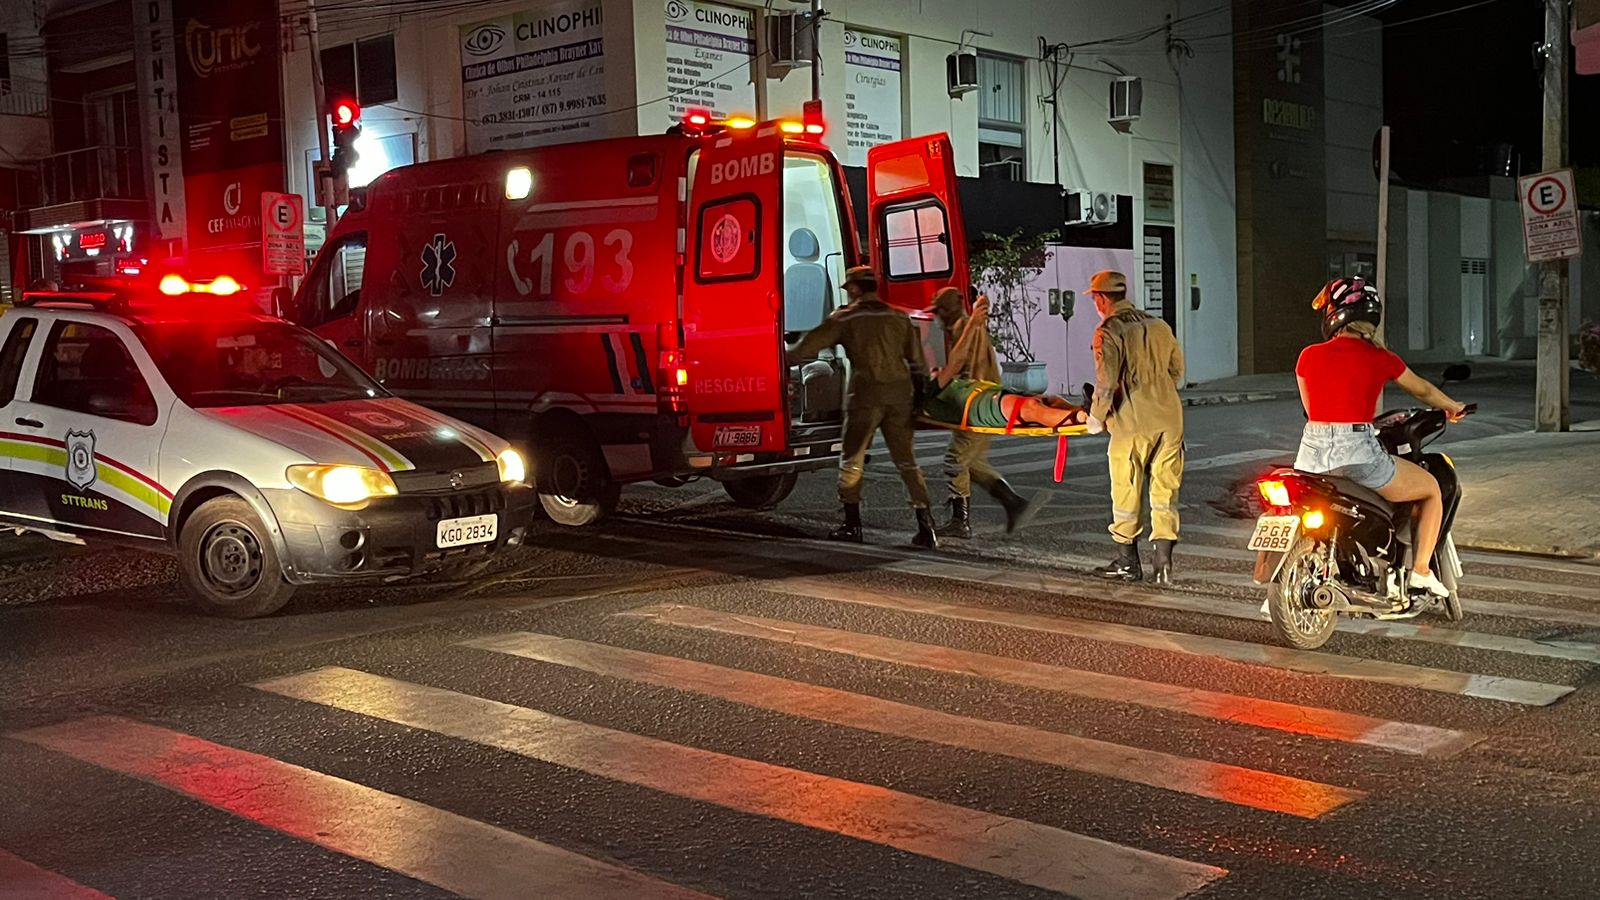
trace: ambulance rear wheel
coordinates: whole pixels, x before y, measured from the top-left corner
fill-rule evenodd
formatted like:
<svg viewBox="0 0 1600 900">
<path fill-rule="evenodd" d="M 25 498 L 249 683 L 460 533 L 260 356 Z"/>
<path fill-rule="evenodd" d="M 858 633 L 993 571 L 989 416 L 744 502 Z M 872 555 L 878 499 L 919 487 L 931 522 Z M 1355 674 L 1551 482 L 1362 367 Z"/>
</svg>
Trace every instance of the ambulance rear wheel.
<svg viewBox="0 0 1600 900">
<path fill-rule="evenodd" d="M 620 485 L 613 479 L 599 446 L 587 434 L 569 433 L 555 436 L 541 447 L 535 461 L 537 489 L 541 505 L 551 520 L 560 525 L 578 527 L 595 523 L 615 510 L 620 494 Z"/>
<path fill-rule="evenodd" d="M 754 510 L 769 510 L 778 506 L 792 491 L 797 483 L 798 473 L 792 473 L 758 476 L 723 481 L 723 489 L 737 506 Z"/>
<path fill-rule="evenodd" d="M 295 586 L 284 579 L 281 562 L 264 526 L 248 503 L 236 496 L 223 496 L 204 502 L 186 521 L 179 536 L 180 571 L 191 602 L 197 609 L 212 615 L 241 619 L 265 616 L 282 608 L 295 593 Z"/>
</svg>

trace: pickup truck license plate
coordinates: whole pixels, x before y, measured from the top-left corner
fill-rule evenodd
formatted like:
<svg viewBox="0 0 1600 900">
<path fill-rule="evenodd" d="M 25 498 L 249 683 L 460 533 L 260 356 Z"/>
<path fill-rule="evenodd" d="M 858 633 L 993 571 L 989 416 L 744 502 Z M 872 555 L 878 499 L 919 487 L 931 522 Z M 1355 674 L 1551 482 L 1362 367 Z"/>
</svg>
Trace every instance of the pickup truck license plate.
<svg viewBox="0 0 1600 900">
<path fill-rule="evenodd" d="M 713 447 L 718 448 L 742 448 L 759 446 L 761 442 L 761 428 L 758 424 L 750 426 L 719 426 L 715 429 L 713 437 Z"/>
<path fill-rule="evenodd" d="M 1300 516 L 1263 516 L 1259 519 L 1247 549 L 1254 551 L 1287 552 L 1292 545 L 1300 523 Z"/>
<path fill-rule="evenodd" d="M 437 526 L 436 538 L 437 546 L 441 549 L 495 541 L 497 534 L 497 514 L 482 515 L 441 520 Z"/>
</svg>

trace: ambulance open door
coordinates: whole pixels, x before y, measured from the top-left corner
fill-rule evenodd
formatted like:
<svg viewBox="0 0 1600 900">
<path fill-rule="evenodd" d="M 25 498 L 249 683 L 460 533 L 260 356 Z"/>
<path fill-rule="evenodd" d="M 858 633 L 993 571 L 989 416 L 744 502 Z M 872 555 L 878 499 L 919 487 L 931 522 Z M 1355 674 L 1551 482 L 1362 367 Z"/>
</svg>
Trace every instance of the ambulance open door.
<svg viewBox="0 0 1600 900">
<path fill-rule="evenodd" d="M 948 135 L 940 134 L 882 144 L 869 149 L 867 181 L 869 250 L 872 263 L 880 274 L 879 296 L 891 305 L 909 312 L 926 311 L 936 290 L 950 285 L 958 288 L 969 307 L 972 301 L 965 234 L 957 194 L 953 151 Z"/>
<path fill-rule="evenodd" d="M 783 150 L 780 134 L 744 133 L 723 135 L 697 153 L 692 169 L 684 264 L 684 355 L 688 375 L 687 396 L 693 443 L 700 451 L 725 451 L 733 454 L 784 450 L 788 444 L 787 373 L 782 335 L 781 195 Z"/>
</svg>

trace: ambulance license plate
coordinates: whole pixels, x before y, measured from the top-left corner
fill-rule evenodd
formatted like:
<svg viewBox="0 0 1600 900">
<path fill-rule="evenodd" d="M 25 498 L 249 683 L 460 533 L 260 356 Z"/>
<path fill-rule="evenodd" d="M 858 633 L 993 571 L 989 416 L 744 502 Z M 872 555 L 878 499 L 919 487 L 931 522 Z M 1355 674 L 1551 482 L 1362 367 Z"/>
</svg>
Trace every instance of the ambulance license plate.
<svg viewBox="0 0 1600 900">
<path fill-rule="evenodd" d="M 742 448 L 759 446 L 761 442 L 761 428 L 758 424 L 750 426 L 717 426 L 713 436 L 713 448 Z"/>
<path fill-rule="evenodd" d="M 1263 516 L 1258 519 L 1257 525 L 1248 546 L 1250 551 L 1286 552 L 1290 549 L 1300 524 L 1300 516 Z"/>
<path fill-rule="evenodd" d="M 490 542 L 497 538 L 497 514 L 489 514 L 441 520 L 437 526 L 437 545 L 440 549 Z"/>
</svg>

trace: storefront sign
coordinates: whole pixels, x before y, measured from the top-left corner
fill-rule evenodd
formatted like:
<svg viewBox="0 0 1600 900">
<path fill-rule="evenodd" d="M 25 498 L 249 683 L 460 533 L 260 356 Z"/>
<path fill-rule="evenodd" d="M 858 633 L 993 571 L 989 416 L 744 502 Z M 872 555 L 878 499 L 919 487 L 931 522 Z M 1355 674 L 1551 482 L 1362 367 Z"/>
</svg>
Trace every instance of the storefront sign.
<svg viewBox="0 0 1600 900">
<path fill-rule="evenodd" d="M 754 51 L 754 13 L 749 9 L 688 0 L 665 0 L 666 64 L 665 83 L 671 96 L 666 105 L 667 124 L 678 124 L 688 107 L 708 107 L 717 117 L 740 113 L 749 115 L 755 113 L 755 91 L 751 69 Z"/>
<path fill-rule="evenodd" d="M 255 247 L 260 241 L 260 193 L 283 189 L 285 175 L 282 133 L 283 114 L 279 78 L 281 60 L 276 0 L 237 0 L 223 5 L 210 0 L 174 0 L 176 47 L 183 160 L 190 251 L 239 246 Z"/>
<path fill-rule="evenodd" d="M 841 155 L 844 165 L 866 166 L 868 148 L 897 140 L 902 137 L 903 99 L 901 83 L 902 45 L 899 38 L 847 29 L 844 34 L 846 89 L 845 149 Z"/>
<path fill-rule="evenodd" d="M 460 46 L 468 152 L 529 147 L 614 136 L 602 119 L 607 110 L 601 0 L 570 0 L 461 27 Z"/>
<path fill-rule="evenodd" d="M 186 218 L 177 95 L 178 70 L 175 52 L 172 0 L 133 0 L 135 20 L 138 36 L 135 41 L 140 110 L 145 126 L 144 147 L 157 232 L 162 240 L 183 242 Z"/>
</svg>

